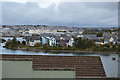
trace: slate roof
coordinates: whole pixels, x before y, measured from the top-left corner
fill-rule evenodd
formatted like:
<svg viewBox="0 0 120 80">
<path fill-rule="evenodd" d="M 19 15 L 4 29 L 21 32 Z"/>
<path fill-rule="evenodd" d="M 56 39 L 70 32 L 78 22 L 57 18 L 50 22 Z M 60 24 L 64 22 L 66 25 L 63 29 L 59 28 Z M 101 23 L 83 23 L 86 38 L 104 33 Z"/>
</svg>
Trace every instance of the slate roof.
<svg viewBox="0 0 120 80">
<path fill-rule="evenodd" d="M 42 37 L 54 37 L 55 35 L 51 33 L 43 33 L 39 35 Z"/>
<path fill-rule="evenodd" d="M 84 39 L 85 38 L 94 39 L 98 39 L 96 35 L 94 34 L 83 34 Z"/>
<path fill-rule="evenodd" d="M 75 71 L 75 74 L 76 78 L 104 78 L 106 77 L 105 72 L 103 68 L 103 67 L 100 57 L 94 56 L 56 56 L 40 55 L 0 55 L 3 57 L 1 58 L 0 59 L 5 60 L 13 60 L 11 61 L 21 60 L 25 61 L 28 60 L 32 61 L 32 66 L 33 70 L 71 70 Z"/>
<path fill-rule="evenodd" d="M 40 40 L 40 36 L 27 36 L 29 37 L 25 37 L 23 38 L 27 41 L 29 41 L 33 42 L 35 40 Z"/>
<path fill-rule="evenodd" d="M 120 42 L 120 41 L 119 37 L 117 41 Z"/>
<path fill-rule="evenodd" d="M 55 38 L 57 42 L 60 42 L 60 37 L 58 36 L 53 37 Z"/>
<path fill-rule="evenodd" d="M 111 37 L 115 40 L 113 41 L 117 41 L 118 37 L 118 33 L 116 32 L 111 32 L 113 33 L 108 32 L 104 32 L 103 35 L 103 36 L 106 41 L 110 41 L 109 40 Z"/>
<path fill-rule="evenodd" d="M 73 37 L 69 36 L 65 36 L 63 37 L 65 41 L 65 42 L 69 42 L 69 40 Z"/>
</svg>

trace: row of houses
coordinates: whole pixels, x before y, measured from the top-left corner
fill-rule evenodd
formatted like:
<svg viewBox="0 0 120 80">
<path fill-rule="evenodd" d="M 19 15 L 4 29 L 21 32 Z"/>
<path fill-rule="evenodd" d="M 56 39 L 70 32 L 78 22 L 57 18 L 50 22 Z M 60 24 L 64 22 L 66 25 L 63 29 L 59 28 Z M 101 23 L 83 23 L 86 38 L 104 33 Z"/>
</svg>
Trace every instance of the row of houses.
<svg viewBox="0 0 120 80">
<path fill-rule="evenodd" d="M 70 36 L 62 36 L 64 37 L 60 36 L 56 36 L 52 34 L 43 34 L 34 36 L 24 37 L 24 38 L 26 41 L 30 46 L 34 46 L 36 43 L 40 43 L 44 45 L 45 44 L 49 44 L 49 46 L 73 46 L 74 40 L 74 38 Z"/>
<path fill-rule="evenodd" d="M 45 44 L 49 44 L 49 46 L 73 46 L 74 40 L 76 38 L 82 37 L 80 38 L 85 39 L 90 39 L 94 41 L 95 41 L 96 44 L 103 44 L 101 45 L 112 42 L 113 43 L 119 42 L 118 39 L 118 37 L 105 35 L 102 37 L 97 37 L 97 35 L 95 34 L 75 34 L 67 36 L 66 34 L 62 34 L 59 36 L 57 36 L 53 34 L 49 33 L 50 34 L 46 33 L 44 33 L 39 35 L 35 35 L 24 37 L 24 38 L 26 41 L 30 46 L 34 46 L 36 43 L 40 43 L 44 45 Z"/>
</svg>

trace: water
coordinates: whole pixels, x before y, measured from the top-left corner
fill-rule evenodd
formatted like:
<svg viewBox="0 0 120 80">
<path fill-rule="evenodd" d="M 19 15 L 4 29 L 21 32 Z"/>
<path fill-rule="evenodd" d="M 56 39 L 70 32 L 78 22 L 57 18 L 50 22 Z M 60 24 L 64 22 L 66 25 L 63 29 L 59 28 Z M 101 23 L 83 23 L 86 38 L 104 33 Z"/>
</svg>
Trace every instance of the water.
<svg viewBox="0 0 120 80">
<path fill-rule="evenodd" d="M 118 61 L 112 60 L 113 56 L 114 57 L 118 60 L 118 55 L 116 54 L 101 54 L 103 53 L 99 54 L 90 54 L 76 53 L 77 54 L 70 53 L 66 54 L 68 53 L 55 53 L 57 54 L 53 53 L 55 54 L 51 53 L 40 52 L 28 51 L 14 50 L 4 48 L 1 46 L 4 46 L 4 43 L 0 43 L 0 49 L 1 53 L 0 54 L 13 54 L 28 55 L 51 55 L 58 56 L 56 55 L 63 56 L 100 56 L 101 59 L 104 67 L 104 69 L 106 73 L 107 77 L 118 77 L 118 75 L 120 75 L 119 71 L 120 73 L 120 63 L 119 65 Z M 7 40 L 9 39 L 13 39 L 11 38 L 3 38 Z M 17 39 L 22 41 L 22 38 L 17 38 Z"/>
</svg>

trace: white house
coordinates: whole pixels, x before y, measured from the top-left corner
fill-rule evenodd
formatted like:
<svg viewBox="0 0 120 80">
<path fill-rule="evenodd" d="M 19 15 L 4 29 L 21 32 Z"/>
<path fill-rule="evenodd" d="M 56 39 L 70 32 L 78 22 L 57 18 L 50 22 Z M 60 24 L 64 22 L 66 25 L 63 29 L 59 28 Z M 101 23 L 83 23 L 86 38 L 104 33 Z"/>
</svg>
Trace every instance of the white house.
<svg viewBox="0 0 120 80">
<path fill-rule="evenodd" d="M 70 38 L 69 43 L 68 41 L 67 46 L 73 46 L 74 40 L 73 38 Z"/>
<path fill-rule="evenodd" d="M 40 38 L 40 36 L 28 36 L 30 37 L 25 37 L 25 39 L 26 41 L 29 46 L 33 46 L 37 43 L 41 43 Z"/>
<path fill-rule="evenodd" d="M 65 36 L 64 39 L 64 40 L 66 44 L 66 46 L 73 46 L 74 40 L 73 38 L 69 36 Z"/>
<path fill-rule="evenodd" d="M 53 37 L 42 37 L 42 44 L 47 44 L 48 42 L 49 46 L 56 46 L 56 39 Z"/>
<path fill-rule="evenodd" d="M 49 42 L 49 46 L 56 46 L 56 40 L 54 36 L 56 35 L 50 34 L 42 34 L 40 35 L 41 37 L 41 43 L 44 44 L 48 44 Z"/>
<path fill-rule="evenodd" d="M 109 40 L 109 42 L 114 42 L 114 40 L 112 36 Z"/>
<path fill-rule="evenodd" d="M 50 37 L 48 38 L 49 40 L 49 45 L 52 46 L 56 46 L 56 39 L 54 37 Z"/>
<path fill-rule="evenodd" d="M 35 46 L 36 43 L 40 43 L 40 40 L 34 40 L 36 39 L 29 41 L 29 45 L 31 46 Z"/>
</svg>

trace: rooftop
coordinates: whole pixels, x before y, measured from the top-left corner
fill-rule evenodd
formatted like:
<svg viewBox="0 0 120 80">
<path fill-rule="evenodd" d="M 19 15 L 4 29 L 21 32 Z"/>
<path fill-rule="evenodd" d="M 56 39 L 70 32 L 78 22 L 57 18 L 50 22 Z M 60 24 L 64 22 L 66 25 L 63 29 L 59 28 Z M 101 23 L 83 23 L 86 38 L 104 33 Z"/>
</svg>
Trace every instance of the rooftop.
<svg viewBox="0 0 120 80">
<path fill-rule="evenodd" d="M 76 75 L 75 73 L 76 78 L 102 78 L 106 77 L 102 63 L 100 57 L 94 56 L 56 56 L 40 55 L 1 55 L 1 58 L 0 59 L 4 60 L 15 61 L 32 61 L 32 69 L 35 70 L 71 70 L 75 71 Z"/>
</svg>

